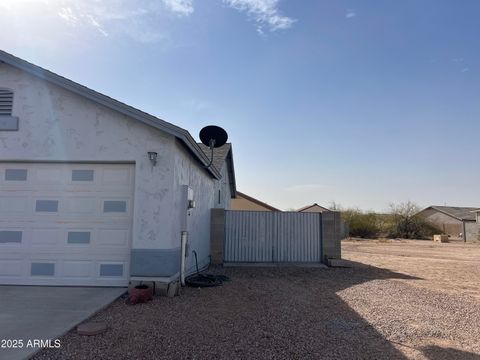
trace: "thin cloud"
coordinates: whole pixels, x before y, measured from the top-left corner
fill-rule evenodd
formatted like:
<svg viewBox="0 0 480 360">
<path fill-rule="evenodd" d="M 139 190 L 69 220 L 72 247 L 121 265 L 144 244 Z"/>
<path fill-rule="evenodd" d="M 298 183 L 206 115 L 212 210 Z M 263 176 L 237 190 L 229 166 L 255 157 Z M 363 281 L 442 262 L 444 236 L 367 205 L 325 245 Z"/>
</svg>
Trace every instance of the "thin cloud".
<svg viewBox="0 0 480 360">
<path fill-rule="evenodd" d="M 183 16 L 187 16 L 191 15 L 194 11 L 193 2 L 193 0 L 163 0 L 163 2 L 167 9 L 178 15 Z"/>
<path fill-rule="evenodd" d="M 357 16 L 356 11 L 355 13 L 354 9 L 347 9 L 345 17 L 346 18 L 348 19 L 353 18 Z"/>
<path fill-rule="evenodd" d="M 263 28 L 266 26 L 272 32 L 279 30 L 284 30 L 292 27 L 292 26 L 296 20 L 281 14 L 278 8 L 279 0 L 223 0 L 224 3 L 238 11 L 247 13 L 247 15 L 257 23 L 257 30 L 259 34 L 263 34 Z"/>
<path fill-rule="evenodd" d="M 461 72 L 464 73 L 470 71 L 470 68 L 466 67 L 462 69 Z"/>
</svg>

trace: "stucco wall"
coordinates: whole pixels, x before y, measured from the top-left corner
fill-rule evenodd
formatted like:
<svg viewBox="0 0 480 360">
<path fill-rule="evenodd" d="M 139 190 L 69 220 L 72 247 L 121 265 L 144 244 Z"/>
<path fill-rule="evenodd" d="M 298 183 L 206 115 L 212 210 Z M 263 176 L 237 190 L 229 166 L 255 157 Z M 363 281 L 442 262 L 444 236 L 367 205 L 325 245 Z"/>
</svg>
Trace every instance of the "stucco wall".
<svg viewBox="0 0 480 360">
<path fill-rule="evenodd" d="M 236 199 L 232 199 L 231 204 L 231 210 L 239 210 L 258 211 L 271 211 L 271 210 L 261 205 L 251 201 L 243 197 L 239 194 L 237 193 Z"/>
<path fill-rule="evenodd" d="M 0 86 L 14 90 L 13 116 L 19 116 L 19 131 L 0 131 L 0 161 L 11 160 L 42 161 L 84 161 L 109 162 L 124 161 L 135 162 L 135 193 L 133 227 L 133 248 L 156 249 L 170 249 L 178 246 L 177 236 L 171 224 L 175 221 L 175 214 L 171 211 L 173 199 L 172 185 L 173 181 L 173 153 L 176 149 L 174 138 L 158 130 L 130 119 L 116 112 L 5 64 L 0 64 Z M 154 151 L 158 153 L 157 165 L 152 167 L 147 156 L 147 151 Z"/>
<path fill-rule="evenodd" d="M 174 159 L 174 182 L 173 189 L 174 193 L 173 208 L 176 212 L 174 223 L 174 227 L 176 229 L 176 246 L 180 248 L 180 239 L 182 228 L 182 218 L 186 218 L 186 228 L 188 232 L 188 256 L 186 264 L 186 269 L 187 273 L 191 273 L 195 271 L 195 259 L 192 252 L 196 251 L 198 259 L 198 264 L 201 269 L 210 262 L 210 214 L 215 202 L 215 191 L 218 187 L 218 180 L 214 180 L 205 169 L 195 164 L 191 160 L 191 155 L 185 150 L 181 144 L 176 143 L 176 149 Z M 195 200 L 196 208 L 188 210 L 184 201 L 184 184 L 193 190 L 193 199 Z"/>
</svg>

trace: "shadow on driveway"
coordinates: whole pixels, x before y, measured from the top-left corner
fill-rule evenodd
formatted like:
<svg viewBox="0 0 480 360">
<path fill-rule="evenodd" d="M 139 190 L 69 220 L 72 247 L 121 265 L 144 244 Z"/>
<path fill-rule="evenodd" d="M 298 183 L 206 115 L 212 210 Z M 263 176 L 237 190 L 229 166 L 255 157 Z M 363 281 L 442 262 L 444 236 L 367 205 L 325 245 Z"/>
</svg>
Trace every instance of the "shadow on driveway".
<svg viewBox="0 0 480 360">
<path fill-rule="evenodd" d="M 388 359 L 405 359 L 404 355 L 399 351 L 374 328 L 342 300 L 336 293 L 344 289 L 373 280 L 404 279 L 417 279 L 412 277 L 383 269 L 355 264 L 356 268 L 329 269 L 289 267 L 245 268 L 216 268 L 211 271 L 231 276 L 232 281 L 215 288 L 183 288 L 180 298 L 156 298 L 151 302 L 130 307 L 120 300 L 96 316 L 96 320 L 107 321 L 110 327 L 108 332 L 99 336 L 84 338 L 71 331 L 63 339 L 62 349 L 48 349 L 37 355 L 35 359 L 58 359 L 67 358 L 73 354 L 81 354 L 83 358 L 104 358 L 127 359 L 133 358 L 152 359 Z"/>
</svg>

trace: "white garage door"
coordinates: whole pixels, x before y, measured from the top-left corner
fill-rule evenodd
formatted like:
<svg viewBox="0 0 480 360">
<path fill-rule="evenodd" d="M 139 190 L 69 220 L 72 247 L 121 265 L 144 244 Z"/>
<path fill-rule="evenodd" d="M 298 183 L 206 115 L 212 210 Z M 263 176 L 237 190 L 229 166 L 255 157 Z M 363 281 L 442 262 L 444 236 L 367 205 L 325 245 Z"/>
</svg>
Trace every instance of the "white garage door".
<svg viewBox="0 0 480 360">
<path fill-rule="evenodd" d="M 0 284 L 59 285 L 124 286 L 128 284 L 133 202 L 134 166 L 129 164 L 82 164 L 38 163 L 0 163 Z"/>
</svg>

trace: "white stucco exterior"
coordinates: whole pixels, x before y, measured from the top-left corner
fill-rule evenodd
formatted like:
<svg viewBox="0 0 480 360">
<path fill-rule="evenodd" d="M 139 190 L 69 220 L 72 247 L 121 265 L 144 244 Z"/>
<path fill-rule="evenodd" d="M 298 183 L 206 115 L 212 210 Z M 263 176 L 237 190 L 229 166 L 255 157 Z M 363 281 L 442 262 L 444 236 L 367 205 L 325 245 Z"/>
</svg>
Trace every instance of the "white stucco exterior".
<svg viewBox="0 0 480 360">
<path fill-rule="evenodd" d="M 182 198 L 182 185 L 187 185 L 193 190 L 196 208 L 190 210 L 187 220 L 191 253 L 195 249 L 201 266 L 208 263 L 210 247 L 210 208 L 215 207 L 229 207 L 230 189 L 226 165 L 222 171 L 224 179 L 216 180 L 175 137 L 60 87 L 9 65 L 0 63 L 0 88 L 8 88 L 14 91 L 13 116 L 19 117 L 19 131 L 0 131 L 0 162 L 38 162 L 132 163 L 135 169 L 132 238 L 132 249 L 147 250 L 171 250 L 171 256 L 177 256 L 177 251 L 180 247 L 180 233 L 182 229 L 182 217 L 188 212 Z M 152 167 L 147 155 L 148 151 L 158 152 L 157 165 Z M 216 203 L 217 190 L 221 189 L 222 199 L 221 204 Z M 194 263 L 193 256 L 188 257 L 187 269 L 191 269 Z M 167 276 L 172 274 L 158 274 Z"/>
</svg>

